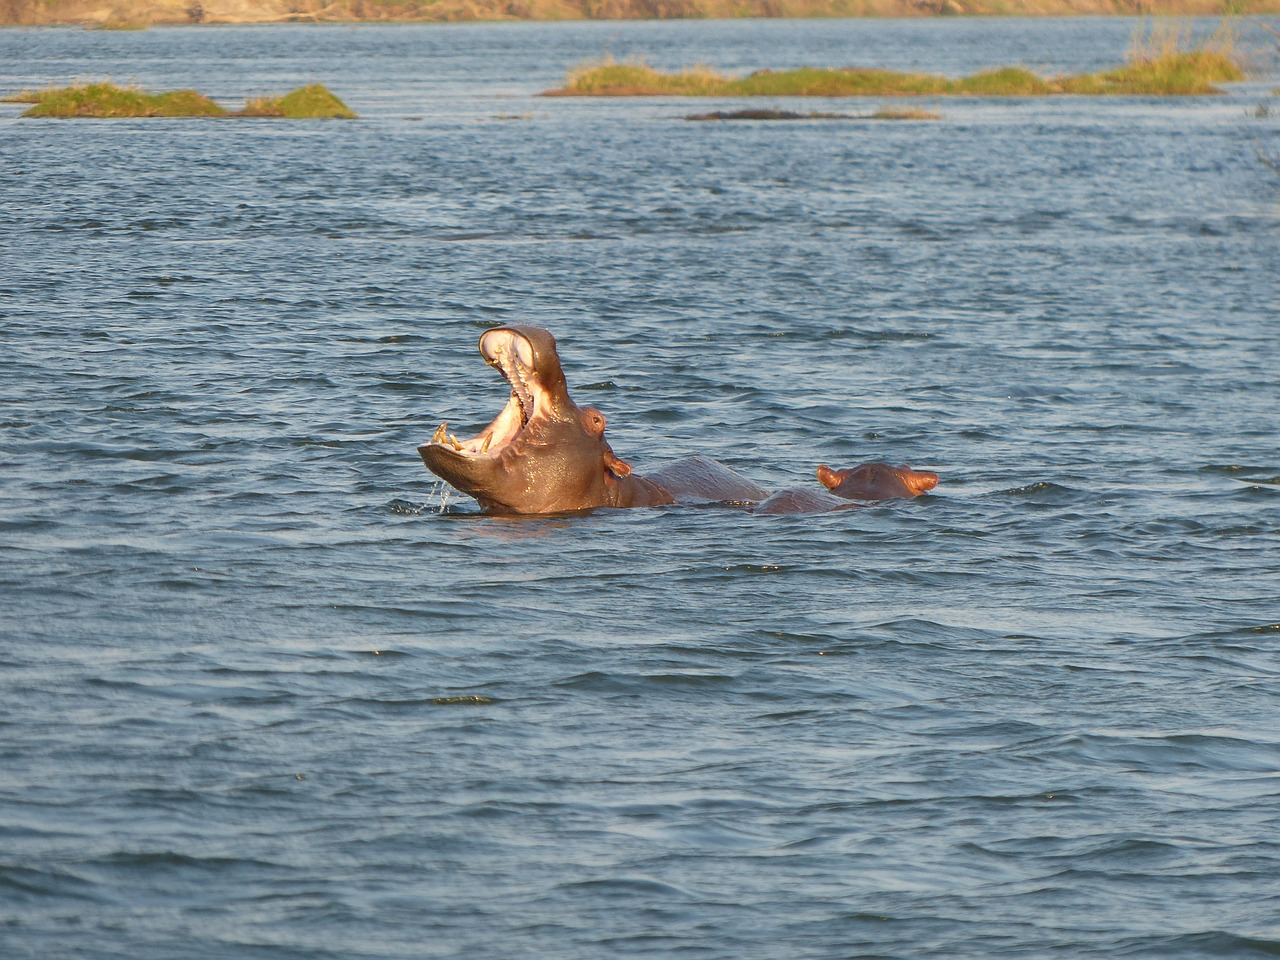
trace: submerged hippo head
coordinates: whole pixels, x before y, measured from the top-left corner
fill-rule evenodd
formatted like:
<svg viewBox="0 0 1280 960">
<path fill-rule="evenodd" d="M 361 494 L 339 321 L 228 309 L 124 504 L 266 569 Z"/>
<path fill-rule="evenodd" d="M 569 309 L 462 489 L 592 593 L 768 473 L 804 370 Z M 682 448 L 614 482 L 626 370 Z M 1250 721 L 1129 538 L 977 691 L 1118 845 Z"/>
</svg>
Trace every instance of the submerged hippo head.
<svg viewBox="0 0 1280 960">
<path fill-rule="evenodd" d="M 619 479 L 629 476 L 632 468 L 615 456 L 604 438 L 605 418 L 597 409 L 577 406 L 569 397 L 554 338 L 548 331 L 533 327 L 507 326 L 487 330 L 479 340 L 480 353 L 511 385 L 509 402 L 488 427 L 470 439 L 460 440 L 448 433 L 443 422 L 430 442 L 417 447 L 425 466 L 453 486 L 476 499 L 486 511 L 498 513 L 533 514 L 563 512 L 617 504 Z"/>
<path fill-rule="evenodd" d="M 870 462 L 848 469 L 833 469 L 825 465 L 818 466 L 817 478 L 836 495 L 846 499 L 863 500 L 880 500 L 898 498 L 913 498 L 934 488 L 938 482 L 938 475 L 932 472 L 912 470 L 908 465 L 895 466 L 884 462 Z"/>
</svg>

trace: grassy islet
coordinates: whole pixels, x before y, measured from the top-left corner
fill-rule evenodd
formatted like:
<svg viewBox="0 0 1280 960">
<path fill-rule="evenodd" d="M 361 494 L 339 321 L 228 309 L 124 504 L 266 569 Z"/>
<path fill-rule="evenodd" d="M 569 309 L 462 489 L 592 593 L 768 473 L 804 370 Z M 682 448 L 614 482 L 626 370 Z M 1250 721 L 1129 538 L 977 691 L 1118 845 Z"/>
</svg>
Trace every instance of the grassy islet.
<svg viewBox="0 0 1280 960">
<path fill-rule="evenodd" d="M 355 118 L 355 114 L 322 84 L 312 84 L 276 98 L 264 98 L 248 101 L 241 111 L 229 111 L 195 90 L 182 90 L 157 93 L 149 93 L 135 87 L 122 87 L 106 80 L 38 91 L 24 91 L 9 100 L 32 104 L 21 116 L 40 118 L 259 117 L 279 117 L 291 119 L 332 118 Z"/>
<path fill-rule="evenodd" d="M 1192 46 L 1190 28 L 1157 23 L 1134 36 L 1124 64 L 1113 69 L 1094 73 L 1045 78 L 1021 66 L 1007 66 L 959 78 L 864 67 L 831 68 L 803 67 L 787 70 L 762 70 L 740 77 L 727 76 L 703 65 L 670 74 L 656 70 L 639 60 L 619 62 L 610 57 L 581 65 L 570 72 L 564 87 L 546 93 L 553 96 L 851 97 L 866 96 L 912 97 L 917 96 L 1036 97 L 1058 95 L 1188 96 L 1221 93 L 1220 84 L 1243 80 L 1244 72 L 1229 23 L 1199 46 Z"/>
</svg>

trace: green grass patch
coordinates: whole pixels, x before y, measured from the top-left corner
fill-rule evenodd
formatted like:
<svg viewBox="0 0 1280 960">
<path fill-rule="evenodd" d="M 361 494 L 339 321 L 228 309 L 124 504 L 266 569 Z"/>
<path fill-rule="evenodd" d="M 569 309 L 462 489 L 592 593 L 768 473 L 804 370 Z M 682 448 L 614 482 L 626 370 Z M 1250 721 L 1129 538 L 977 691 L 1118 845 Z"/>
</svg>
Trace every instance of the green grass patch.
<svg viewBox="0 0 1280 960">
<path fill-rule="evenodd" d="M 301 88 L 281 97 L 249 101 L 243 111 L 229 111 L 193 89 L 151 94 L 134 87 L 123 87 L 104 81 L 34 92 L 25 91 L 8 99 L 33 105 L 21 115 L 27 117 L 77 118 L 199 117 L 280 117 L 292 119 L 327 117 L 354 118 L 355 114 L 322 85 L 316 84 Z"/>
<path fill-rule="evenodd" d="M 703 66 L 678 73 L 661 73 L 640 62 L 622 63 L 607 61 L 580 67 L 571 73 L 564 87 L 547 94 L 567 96 L 705 96 L 730 97 L 779 96 L 845 97 L 862 96 L 1040 96 L 1058 92 L 1052 83 L 1023 68 L 1010 67 L 957 79 L 942 76 L 868 68 L 802 68 L 780 71 L 763 70 L 738 78 L 723 76 Z"/>
<path fill-rule="evenodd" d="M 194 90 L 184 90 L 152 94 L 130 87 L 120 87 L 107 81 L 47 90 L 31 95 L 32 106 L 23 113 L 23 117 L 50 117 L 63 118 L 86 117 L 109 118 L 149 117 L 218 117 L 226 115 L 226 110 Z"/>
<path fill-rule="evenodd" d="M 1194 44 L 1190 25 L 1164 19 L 1139 27 L 1132 37 L 1125 64 L 1112 70 L 1060 79 L 1062 92 L 1070 94 L 1164 96 L 1213 94 L 1222 92 L 1218 84 L 1244 80 L 1242 58 L 1237 49 L 1237 34 L 1234 21 L 1224 20 L 1213 35 L 1199 45 Z"/>
<path fill-rule="evenodd" d="M 1238 64 L 1223 54 L 1211 50 L 1192 53 L 1172 54 L 1158 60 L 1133 63 L 1108 71 L 1058 79 L 1061 93 L 1080 95 L 1184 96 L 1221 93 L 1220 83 L 1239 81 L 1245 76 Z"/>
<path fill-rule="evenodd" d="M 941 112 L 919 108 L 901 108 L 881 107 L 872 115 L 872 119 L 883 120 L 903 120 L 927 121 L 940 120 L 942 116 Z"/>
<path fill-rule="evenodd" d="M 689 121 L 780 121 L 803 120 L 940 120 L 942 115 L 935 111 L 916 108 L 899 109 L 883 107 L 871 114 L 854 114 L 834 112 L 812 112 L 804 113 L 772 109 L 749 109 L 691 114 L 683 118 Z"/>
<path fill-rule="evenodd" d="M 610 57 L 578 66 L 569 73 L 564 87 L 545 93 L 554 96 L 698 96 L 731 97 L 784 96 L 788 97 L 925 96 L 1034 97 L 1057 95 L 1183 96 L 1221 93 L 1220 84 L 1242 80 L 1244 73 L 1231 25 L 1227 24 L 1200 46 L 1193 46 L 1189 27 L 1160 23 L 1139 31 L 1131 43 L 1124 66 L 1097 73 L 1047 78 L 1013 65 L 960 78 L 868 68 L 825 68 L 805 67 L 781 71 L 764 70 L 740 77 L 725 76 L 704 65 L 674 73 L 658 72 L 640 60 L 619 63 Z"/>
<path fill-rule="evenodd" d="M 253 117 L 281 117 L 291 119 L 308 119 L 329 118 L 352 119 L 358 116 L 322 84 L 312 84 L 277 98 L 261 98 L 249 101 L 239 115 Z"/>
</svg>

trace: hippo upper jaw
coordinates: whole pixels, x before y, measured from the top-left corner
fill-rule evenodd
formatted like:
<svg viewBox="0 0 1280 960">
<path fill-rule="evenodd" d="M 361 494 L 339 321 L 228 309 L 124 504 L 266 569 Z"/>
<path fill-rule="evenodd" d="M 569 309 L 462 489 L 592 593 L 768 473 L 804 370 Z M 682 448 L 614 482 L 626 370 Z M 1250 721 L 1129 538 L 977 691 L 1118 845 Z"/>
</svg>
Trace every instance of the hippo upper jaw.
<svg viewBox="0 0 1280 960">
<path fill-rule="evenodd" d="M 419 447 L 420 453 L 437 446 L 450 449 L 466 458 L 497 457 L 535 417 L 547 415 L 564 404 L 568 399 L 557 359 L 553 369 L 540 370 L 537 364 L 540 358 L 532 343 L 519 328 L 496 328 L 485 333 L 480 339 L 480 351 L 486 362 L 501 373 L 510 386 L 510 399 L 496 418 L 476 436 L 462 440 L 447 432 L 447 423 L 440 423 L 430 442 Z M 552 393 L 558 386 L 560 396 Z"/>
</svg>

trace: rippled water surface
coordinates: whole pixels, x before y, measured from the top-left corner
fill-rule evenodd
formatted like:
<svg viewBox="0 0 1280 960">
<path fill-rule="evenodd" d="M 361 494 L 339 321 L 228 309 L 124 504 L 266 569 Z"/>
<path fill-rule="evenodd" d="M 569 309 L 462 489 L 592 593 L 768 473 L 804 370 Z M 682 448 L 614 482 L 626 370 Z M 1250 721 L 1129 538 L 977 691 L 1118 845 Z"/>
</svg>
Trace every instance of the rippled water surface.
<svg viewBox="0 0 1280 960">
<path fill-rule="evenodd" d="M 0 946 L 4 958 L 595 958 L 1248 957 L 1280 953 L 1280 346 L 1280 182 L 1255 156 L 1280 140 L 1272 66 L 1220 98 L 944 102 L 940 122 L 688 123 L 685 113 L 741 106 L 730 101 L 540 99 L 584 55 L 644 56 L 662 68 L 704 62 L 728 71 L 851 62 L 962 73 L 1014 61 L 1061 73 L 1120 62 L 1132 22 L 1076 21 L 785 22 L 0 31 L 0 93 L 105 76 L 155 89 L 194 86 L 228 103 L 321 79 L 363 116 L 356 122 L 18 120 L 20 105 L 0 104 Z M 510 321 L 554 330 L 576 400 L 606 411 L 613 448 L 638 468 L 701 452 L 774 487 L 812 484 L 815 464 L 885 459 L 939 471 L 942 484 L 920 500 L 819 516 L 753 516 L 734 509 L 680 507 L 518 521 L 487 518 L 424 471 L 413 449 L 443 420 L 468 433 L 495 415 L 507 391 L 474 349 L 480 331 Z M 769 106 L 871 112 L 879 101 Z"/>
</svg>

